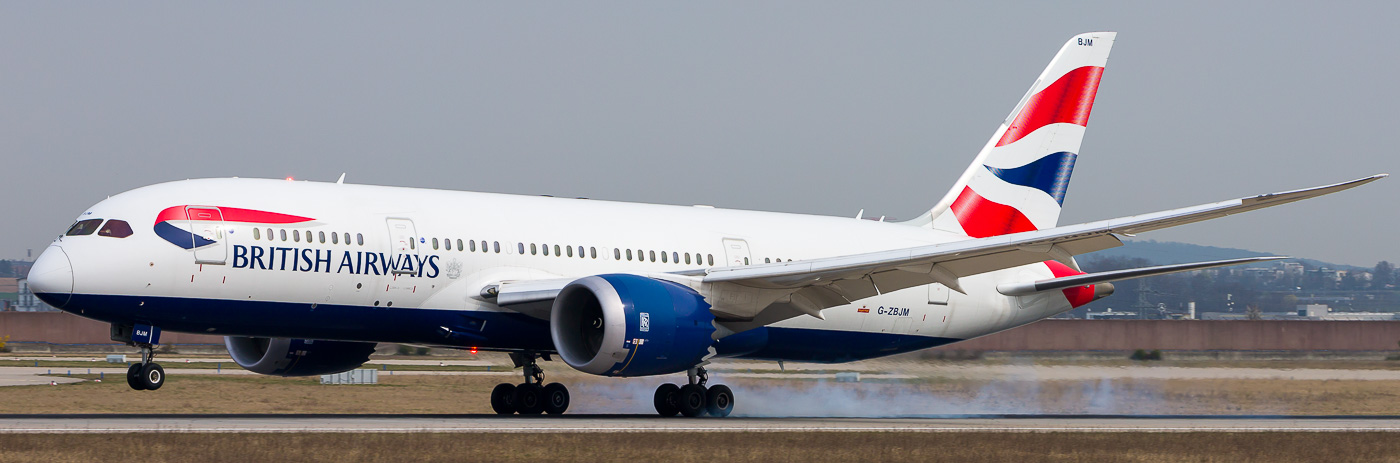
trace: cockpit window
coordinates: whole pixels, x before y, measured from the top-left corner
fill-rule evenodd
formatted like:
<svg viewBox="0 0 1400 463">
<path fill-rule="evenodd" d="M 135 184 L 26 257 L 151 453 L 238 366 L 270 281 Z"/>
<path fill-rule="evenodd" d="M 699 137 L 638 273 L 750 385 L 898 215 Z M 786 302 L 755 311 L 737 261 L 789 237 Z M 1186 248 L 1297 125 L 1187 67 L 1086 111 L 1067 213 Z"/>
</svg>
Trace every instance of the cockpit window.
<svg viewBox="0 0 1400 463">
<path fill-rule="evenodd" d="M 65 234 L 67 236 L 74 236 L 89 235 L 95 233 L 104 219 L 88 219 L 74 223 Z"/>
<path fill-rule="evenodd" d="M 127 222 L 120 220 L 112 219 L 114 220 L 108 220 L 98 233 L 99 236 L 105 236 L 117 238 L 124 238 L 132 235 L 133 231 Z"/>
</svg>

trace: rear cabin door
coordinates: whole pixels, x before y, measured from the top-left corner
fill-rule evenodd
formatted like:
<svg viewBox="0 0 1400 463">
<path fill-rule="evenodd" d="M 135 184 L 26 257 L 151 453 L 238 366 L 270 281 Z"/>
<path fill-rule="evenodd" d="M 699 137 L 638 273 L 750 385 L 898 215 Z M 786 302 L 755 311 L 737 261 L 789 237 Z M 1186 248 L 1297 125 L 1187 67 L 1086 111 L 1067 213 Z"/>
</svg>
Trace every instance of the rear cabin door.
<svg viewBox="0 0 1400 463">
<path fill-rule="evenodd" d="M 195 244 L 194 250 L 195 262 L 199 264 L 206 264 L 221 265 L 226 263 L 228 249 L 225 237 L 226 231 L 221 211 L 216 207 L 186 206 L 186 215 L 190 220 L 190 228 Z"/>
<path fill-rule="evenodd" d="M 749 265 L 750 261 L 750 255 L 748 246 L 746 241 L 741 239 L 735 239 L 725 238 L 723 242 L 726 258 L 727 266 L 734 266 Z"/>
<path fill-rule="evenodd" d="M 418 273 L 416 269 L 418 250 L 416 241 L 418 238 L 414 224 L 410 219 L 402 218 L 387 218 L 387 224 L 389 233 L 391 256 L 390 255 L 392 272 L 396 274 L 413 274 Z M 404 256 L 410 256 L 411 261 L 406 261 Z"/>
</svg>

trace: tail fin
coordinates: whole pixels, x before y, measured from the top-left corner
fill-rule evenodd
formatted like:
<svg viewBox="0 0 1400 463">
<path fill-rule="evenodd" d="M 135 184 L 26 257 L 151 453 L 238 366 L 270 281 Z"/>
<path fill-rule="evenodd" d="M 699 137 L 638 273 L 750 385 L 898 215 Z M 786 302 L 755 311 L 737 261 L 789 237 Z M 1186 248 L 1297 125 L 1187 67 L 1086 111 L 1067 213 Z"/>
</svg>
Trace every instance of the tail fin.
<svg viewBox="0 0 1400 463">
<path fill-rule="evenodd" d="M 1078 154 L 1101 76 L 1116 35 L 1113 31 L 1078 34 L 1065 44 L 952 188 L 933 209 L 909 223 L 978 238 L 1056 227 L 1072 170 Z"/>
</svg>

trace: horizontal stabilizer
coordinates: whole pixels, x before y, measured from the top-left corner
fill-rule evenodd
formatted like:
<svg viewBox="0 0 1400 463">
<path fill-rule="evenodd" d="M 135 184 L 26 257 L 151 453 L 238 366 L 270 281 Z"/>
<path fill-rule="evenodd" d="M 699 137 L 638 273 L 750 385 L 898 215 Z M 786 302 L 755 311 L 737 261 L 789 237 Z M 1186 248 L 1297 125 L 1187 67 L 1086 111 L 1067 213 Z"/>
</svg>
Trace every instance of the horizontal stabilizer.
<svg viewBox="0 0 1400 463">
<path fill-rule="evenodd" d="M 1046 291 L 1059 290 L 1072 287 L 1083 286 L 1187 271 L 1283 259 L 1288 257 L 1257 257 L 1171 265 L 1093 273 L 1069 276 L 1032 282 L 1002 284 L 997 286 L 998 293 L 1009 296 L 1023 296 Z"/>
</svg>

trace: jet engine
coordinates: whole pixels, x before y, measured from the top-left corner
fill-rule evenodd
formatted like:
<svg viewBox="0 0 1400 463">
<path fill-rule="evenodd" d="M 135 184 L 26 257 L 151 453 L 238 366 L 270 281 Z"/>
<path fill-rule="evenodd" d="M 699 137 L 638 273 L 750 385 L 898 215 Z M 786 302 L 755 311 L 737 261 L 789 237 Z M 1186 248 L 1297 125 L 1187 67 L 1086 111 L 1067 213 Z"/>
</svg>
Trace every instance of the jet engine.
<svg viewBox="0 0 1400 463">
<path fill-rule="evenodd" d="M 688 287 L 675 283 L 628 274 L 608 274 L 581 278 L 564 287 L 553 302 L 550 319 L 551 337 L 561 358 L 569 365 L 581 371 L 603 376 L 644 376 L 680 372 L 696 366 L 711 352 L 714 317 L 703 297 Z"/>
<path fill-rule="evenodd" d="M 247 370 L 266 375 L 283 376 L 305 376 L 338 373 L 353 369 L 367 362 L 376 345 L 372 343 L 306 340 L 300 339 L 226 336 L 225 341 L 227 349 L 234 362 Z"/>
</svg>

